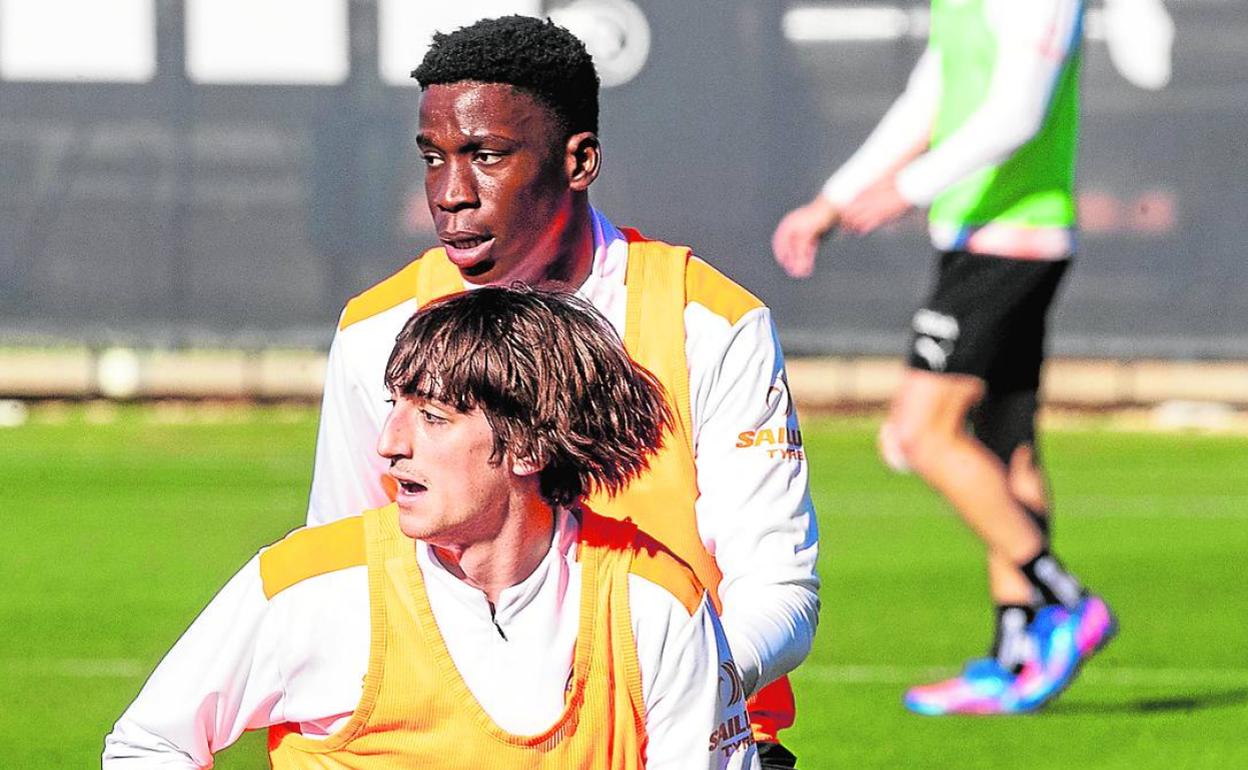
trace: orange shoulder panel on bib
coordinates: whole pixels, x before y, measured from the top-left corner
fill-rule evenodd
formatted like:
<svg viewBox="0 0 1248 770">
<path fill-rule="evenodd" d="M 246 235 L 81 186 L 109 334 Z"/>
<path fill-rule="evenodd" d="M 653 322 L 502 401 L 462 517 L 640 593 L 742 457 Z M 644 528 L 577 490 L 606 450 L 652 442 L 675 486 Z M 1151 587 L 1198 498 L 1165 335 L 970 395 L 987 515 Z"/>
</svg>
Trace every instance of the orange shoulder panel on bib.
<svg viewBox="0 0 1248 770">
<path fill-rule="evenodd" d="M 356 516 L 325 525 L 298 529 L 260 554 L 260 570 L 264 592 L 267 599 L 271 599 L 283 590 L 309 578 L 347 568 L 367 564 L 362 517 Z"/>
<path fill-rule="evenodd" d="M 581 511 L 581 546 L 609 551 L 630 553 L 629 572 L 662 587 L 679 600 L 692 616 L 701 602 L 704 588 L 691 566 L 673 553 L 668 547 L 644 531 L 631 518 L 619 519 L 603 515 L 586 506 Z M 583 554 L 578 547 L 577 559 L 581 560 Z"/>
<path fill-rule="evenodd" d="M 705 262 L 696 258 L 691 258 L 688 263 L 686 274 L 686 301 L 702 305 L 734 325 L 748 312 L 764 306 L 761 300 Z"/>
<path fill-rule="evenodd" d="M 340 330 L 345 329 L 353 324 L 384 312 L 409 300 L 416 299 L 420 307 L 436 299 L 464 291 L 464 285 L 462 277 L 455 266 L 449 261 L 443 248 L 437 247 L 428 250 L 397 273 L 350 300 L 343 312 L 339 326 Z"/>
<path fill-rule="evenodd" d="M 420 260 L 415 260 L 398 272 L 349 300 L 340 319 L 339 329 L 345 329 L 353 324 L 379 314 L 415 297 L 416 276 L 420 268 Z"/>
<path fill-rule="evenodd" d="M 689 565 L 677 557 L 667 548 L 644 532 L 638 531 L 633 542 L 634 554 L 630 568 L 630 573 L 647 580 L 665 589 L 681 603 L 692 616 L 703 601 L 704 588 Z"/>
</svg>

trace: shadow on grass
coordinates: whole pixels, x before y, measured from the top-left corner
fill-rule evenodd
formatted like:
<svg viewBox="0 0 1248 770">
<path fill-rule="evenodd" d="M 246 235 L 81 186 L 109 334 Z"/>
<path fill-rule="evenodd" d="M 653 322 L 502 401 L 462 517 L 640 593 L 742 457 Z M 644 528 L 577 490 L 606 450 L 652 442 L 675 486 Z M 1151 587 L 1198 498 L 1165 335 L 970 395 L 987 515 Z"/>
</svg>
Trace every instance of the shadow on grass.
<svg viewBox="0 0 1248 770">
<path fill-rule="evenodd" d="M 1074 703 L 1057 703 L 1047 707 L 1046 712 L 1058 715 L 1101 714 L 1143 714 L 1199 711 L 1248 705 L 1248 687 L 1218 692 L 1214 692 L 1134 699 L 1122 702 Z"/>
</svg>

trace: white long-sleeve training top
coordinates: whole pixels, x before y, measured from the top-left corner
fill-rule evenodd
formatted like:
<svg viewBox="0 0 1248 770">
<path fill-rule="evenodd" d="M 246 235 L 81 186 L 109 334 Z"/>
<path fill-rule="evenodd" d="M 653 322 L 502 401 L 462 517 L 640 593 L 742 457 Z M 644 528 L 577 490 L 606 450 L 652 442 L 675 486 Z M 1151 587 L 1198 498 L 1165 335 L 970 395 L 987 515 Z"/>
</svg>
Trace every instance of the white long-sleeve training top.
<svg viewBox="0 0 1248 770">
<path fill-rule="evenodd" d="M 939 193 L 987 166 L 1003 161 L 1038 133 L 1043 124 L 1055 84 L 1080 27 L 1083 0 L 985 0 L 986 21 L 997 39 L 997 55 L 988 92 L 980 107 L 954 133 L 901 168 L 896 175 L 898 193 L 918 208 L 929 205 Z M 863 144 L 825 183 L 821 194 L 836 206 L 844 206 L 930 137 L 941 95 L 941 68 L 939 52 L 929 47 L 923 52 L 909 78 L 907 86 Z M 930 233 L 933 245 L 943 251 L 964 246 L 968 251 L 1023 258 L 1059 259 L 1070 255 L 1075 235 L 1070 228 L 1053 228 L 1045 232 L 992 222 L 968 233 L 933 224 Z"/>
<path fill-rule="evenodd" d="M 818 618 L 817 527 L 808 488 L 808 473 L 796 415 L 788 393 L 783 357 L 769 310 L 764 306 L 747 312 L 733 323 L 700 303 L 689 302 L 684 314 L 697 480 L 696 518 L 699 534 L 724 576 L 719 588 L 723 626 L 748 693 L 794 669 L 809 654 Z M 383 371 L 400 328 L 417 309 L 414 299 L 337 331 L 330 351 L 308 514 L 309 524 L 324 523 L 390 502 L 381 482 L 388 465 L 375 449 L 389 407 Z M 606 217 L 594 210 L 594 257 L 590 275 L 576 293 L 595 306 L 623 338 L 626 304 L 627 241 Z"/>
<path fill-rule="evenodd" d="M 327 737 L 345 724 L 361 699 L 370 649 L 369 593 L 366 566 L 355 566 L 308 578 L 266 600 L 256 555 L 231 579 L 168 653 L 105 740 L 103 770 L 210 767 L 213 754 L 233 744 L 245 730 L 295 722 L 306 737 Z M 485 595 L 447 572 L 424 543 L 417 543 L 417 557 L 433 614 L 457 670 L 480 705 L 501 729 L 516 734 L 536 734 L 560 718 L 579 625 L 581 568 L 575 557 L 579 526 L 576 517 L 564 510 L 558 517 L 549 552 L 529 578 L 502 592 L 492 614 Z M 721 687 L 721 664 L 731 660 L 721 626 L 706 596 L 693 613 L 666 589 L 637 575 L 629 575 L 629 597 L 646 711 L 647 767 L 653 770 L 746 770 L 756 767 L 756 751 L 748 742 L 731 751 L 710 737 L 724 725 L 749 726 L 742 698 L 732 702 L 730 683 Z"/>
</svg>

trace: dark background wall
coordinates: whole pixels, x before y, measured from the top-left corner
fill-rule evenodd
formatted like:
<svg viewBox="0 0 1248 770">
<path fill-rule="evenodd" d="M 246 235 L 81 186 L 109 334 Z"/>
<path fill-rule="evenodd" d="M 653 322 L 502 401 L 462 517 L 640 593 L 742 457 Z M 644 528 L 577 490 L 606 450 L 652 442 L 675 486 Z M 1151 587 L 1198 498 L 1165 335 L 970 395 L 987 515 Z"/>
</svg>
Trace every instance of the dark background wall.
<svg viewBox="0 0 1248 770">
<path fill-rule="evenodd" d="M 412 134 L 419 92 L 382 83 L 376 73 L 377 9 L 371 0 L 350 2 L 352 75 L 334 86 L 204 86 L 183 75 L 182 3 L 163 0 L 157 4 L 157 76 L 145 85 L 0 82 L 0 344 L 57 341 L 126 341 L 148 344 L 325 345 L 343 300 L 389 273 L 431 242 Z M 831 239 L 814 279 L 791 282 L 773 264 L 767 244 L 772 227 L 785 210 L 807 199 L 868 131 L 901 87 L 924 42 L 920 33 L 885 41 L 792 44 L 782 32 L 782 14 L 790 5 L 749 0 L 640 1 L 652 33 L 649 61 L 635 80 L 603 92 L 604 175 L 594 189 L 594 201 L 618 223 L 687 244 L 770 302 L 792 352 L 894 353 L 904 344 L 904 327 L 926 284 L 932 261 L 921 218 L 913 217 L 867 240 Z M 1068 354 L 1186 357 L 1248 357 L 1248 270 L 1243 223 L 1248 207 L 1248 7 L 1240 0 L 1190 0 L 1168 4 L 1178 28 L 1172 85 L 1157 94 L 1134 89 L 1112 70 L 1103 42 L 1089 41 L 1085 67 L 1080 178 L 1084 229 L 1077 261 L 1055 319 L 1054 348 Z"/>
</svg>

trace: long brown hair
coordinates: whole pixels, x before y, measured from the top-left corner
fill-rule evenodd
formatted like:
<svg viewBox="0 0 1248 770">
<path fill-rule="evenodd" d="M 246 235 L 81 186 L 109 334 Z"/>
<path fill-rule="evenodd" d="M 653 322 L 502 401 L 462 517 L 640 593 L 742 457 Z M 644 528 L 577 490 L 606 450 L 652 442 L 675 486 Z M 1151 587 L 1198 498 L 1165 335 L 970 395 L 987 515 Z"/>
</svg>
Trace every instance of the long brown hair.
<svg viewBox="0 0 1248 770">
<path fill-rule="evenodd" d="M 566 292 L 534 289 L 517 284 L 509 287 L 487 286 L 438 300 L 420 309 L 400 331 L 386 368 L 385 383 L 393 393 L 437 400 L 464 413 L 480 407 L 494 432 L 494 463 L 508 457 L 528 460 L 540 467 L 541 494 L 553 504 L 568 504 L 597 489 L 615 495 L 646 468 L 672 418 L 661 384 L 650 372 L 629 359 L 617 334 L 606 319 L 586 301 Z"/>
</svg>

